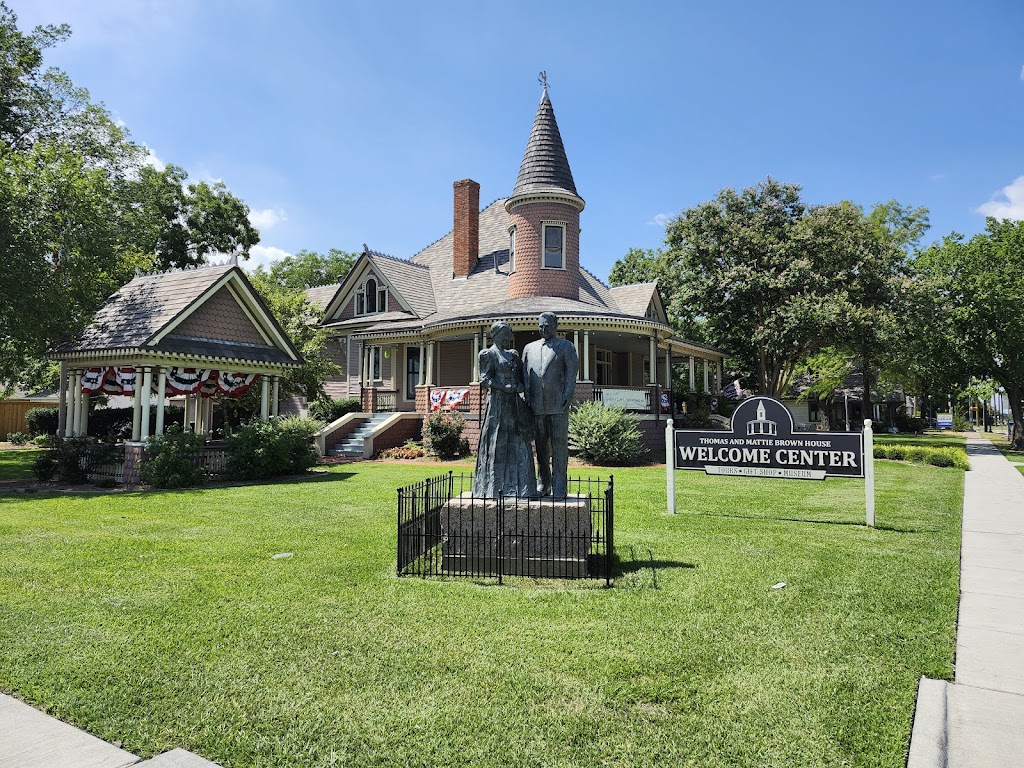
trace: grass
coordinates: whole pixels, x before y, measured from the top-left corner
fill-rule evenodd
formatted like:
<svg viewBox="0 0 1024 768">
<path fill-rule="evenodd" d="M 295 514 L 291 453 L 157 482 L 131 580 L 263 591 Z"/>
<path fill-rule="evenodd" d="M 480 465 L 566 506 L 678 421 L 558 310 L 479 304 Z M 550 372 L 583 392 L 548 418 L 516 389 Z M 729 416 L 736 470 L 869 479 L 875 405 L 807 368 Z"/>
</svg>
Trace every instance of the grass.
<svg viewBox="0 0 1024 768">
<path fill-rule="evenodd" d="M 0 480 L 29 479 L 33 477 L 32 469 L 36 457 L 42 453 L 42 449 L 18 449 L 0 450 Z"/>
<path fill-rule="evenodd" d="M 904 445 L 932 447 L 955 447 L 964 448 L 966 444 L 966 439 L 963 434 L 957 433 L 934 431 L 929 431 L 920 435 L 904 434 L 892 434 L 878 431 L 874 435 L 874 442 Z"/>
<path fill-rule="evenodd" d="M 1007 428 L 1003 427 L 1002 432 L 982 433 L 984 437 L 988 438 L 999 451 L 1010 461 L 1024 463 L 1024 451 L 1020 451 L 1011 449 L 1010 443 L 1005 436 Z"/>
<path fill-rule="evenodd" d="M 394 488 L 437 472 L 438 467 L 369 463 L 334 466 L 328 479 L 176 492 L 0 497 L 0 687 L 145 757 L 181 745 L 230 768 L 282 766 L 904 766 L 918 677 L 951 678 L 954 647 L 963 472 L 886 462 L 876 468 L 878 529 L 864 528 L 863 483 L 843 480 L 816 482 L 716 478 L 680 471 L 677 516 L 665 515 L 664 468 L 616 469 L 616 537 L 622 572 L 613 590 L 594 583 L 433 581 L 394 577 Z"/>
</svg>

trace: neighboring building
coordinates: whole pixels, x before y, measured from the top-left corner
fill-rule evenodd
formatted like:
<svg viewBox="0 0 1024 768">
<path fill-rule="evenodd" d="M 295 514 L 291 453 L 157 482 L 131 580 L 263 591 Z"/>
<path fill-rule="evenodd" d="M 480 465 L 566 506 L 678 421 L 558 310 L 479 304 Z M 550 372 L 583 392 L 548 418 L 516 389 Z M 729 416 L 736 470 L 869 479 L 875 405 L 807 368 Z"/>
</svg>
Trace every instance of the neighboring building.
<svg viewBox="0 0 1024 768">
<path fill-rule="evenodd" d="M 574 342 L 581 360 L 576 400 L 601 400 L 646 413 L 653 446 L 661 439 L 655 423 L 671 402 L 672 366 L 687 363 L 689 387 L 701 391 L 720 391 L 723 351 L 674 336 L 655 282 L 609 288 L 585 268 L 581 260 L 580 215 L 585 205 L 576 188 L 548 94 L 545 87 L 512 195 L 479 209 L 480 185 L 469 179 L 454 182 L 454 229 L 407 261 L 365 249 L 340 285 L 311 289 L 309 298 L 324 308 L 322 324 L 333 332 L 331 354 L 343 372 L 325 387 L 332 397 L 360 397 L 365 414 L 387 412 L 421 414 L 442 406 L 462 411 L 470 422 L 478 418 L 483 406 L 477 384 L 477 354 L 489 341 L 486 335 L 492 323 L 501 320 L 512 324 L 517 350 L 538 337 L 537 316 L 545 310 L 558 314 L 560 335 Z M 475 448 L 475 424 L 466 430 Z"/>
</svg>

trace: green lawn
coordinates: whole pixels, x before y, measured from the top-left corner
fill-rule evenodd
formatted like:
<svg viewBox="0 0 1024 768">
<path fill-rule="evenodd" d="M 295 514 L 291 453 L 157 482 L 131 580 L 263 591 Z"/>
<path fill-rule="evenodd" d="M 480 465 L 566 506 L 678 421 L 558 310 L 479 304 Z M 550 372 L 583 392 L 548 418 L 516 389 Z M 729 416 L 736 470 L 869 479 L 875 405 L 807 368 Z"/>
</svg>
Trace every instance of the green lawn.
<svg viewBox="0 0 1024 768">
<path fill-rule="evenodd" d="M 877 530 L 864 528 L 863 483 L 710 478 L 691 472 L 678 473 L 679 515 L 665 515 L 664 468 L 616 470 L 616 537 L 622 572 L 613 590 L 600 583 L 431 581 L 394 577 L 394 488 L 438 472 L 438 467 L 368 463 L 334 466 L 329 479 L 190 491 L 41 497 L 0 496 L 0 688 L 143 756 L 181 745 L 226 766 L 886 766 L 903 767 L 919 676 L 951 678 L 954 647 L 963 474 L 959 470 L 878 462 Z"/>
<path fill-rule="evenodd" d="M 877 431 L 874 435 L 874 442 L 907 445 L 933 447 L 955 447 L 964 448 L 966 444 L 966 438 L 960 433 L 929 431 L 917 436 L 910 434 L 891 434 Z"/>
<path fill-rule="evenodd" d="M 7 450 L 0 450 L 0 480 L 17 479 L 29 479 L 33 478 L 32 467 L 37 456 L 42 453 L 42 449 L 11 449 Z"/>
<path fill-rule="evenodd" d="M 984 434 L 1003 455 L 1011 462 L 1020 462 L 1024 463 L 1024 451 L 1019 451 L 1011 450 L 1009 441 L 1005 437 L 1007 428 L 1003 427 L 1001 432 L 987 433 Z"/>
</svg>

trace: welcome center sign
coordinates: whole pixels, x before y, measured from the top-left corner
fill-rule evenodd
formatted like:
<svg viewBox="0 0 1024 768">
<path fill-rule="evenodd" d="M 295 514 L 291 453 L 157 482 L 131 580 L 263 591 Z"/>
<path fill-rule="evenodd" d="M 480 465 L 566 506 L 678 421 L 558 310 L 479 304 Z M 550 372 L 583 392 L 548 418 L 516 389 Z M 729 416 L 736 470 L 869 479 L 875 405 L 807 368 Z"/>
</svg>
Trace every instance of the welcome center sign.
<svg viewBox="0 0 1024 768">
<path fill-rule="evenodd" d="M 868 524 L 873 526 L 873 469 L 871 452 L 872 438 L 870 420 L 865 421 L 865 433 L 825 432 L 795 432 L 791 414 L 779 400 L 766 397 L 753 397 L 741 402 L 732 416 L 729 430 L 674 430 L 670 425 L 666 444 L 674 456 L 669 465 L 670 512 L 675 508 L 673 470 L 702 470 L 709 475 L 820 480 L 830 477 L 865 478 L 868 482 Z"/>
</svg>

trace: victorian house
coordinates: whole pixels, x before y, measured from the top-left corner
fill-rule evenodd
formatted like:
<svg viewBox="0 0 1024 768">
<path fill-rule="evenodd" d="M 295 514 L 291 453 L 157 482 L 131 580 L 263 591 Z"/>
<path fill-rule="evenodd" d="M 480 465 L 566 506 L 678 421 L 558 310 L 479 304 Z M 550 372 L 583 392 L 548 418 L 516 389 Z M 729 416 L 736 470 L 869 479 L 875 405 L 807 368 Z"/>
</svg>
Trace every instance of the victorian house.
<svg viewBox="0 0 1024 768">
<path fill-rule="evenodd" d="M 677 337 L 670 326 L 655 282 L 610 288 L 586 269 L 581 258 L 580 219 L 586 205 L 575 185 L 549 96 L 545 87 L 512 193 L 480 209 L 480 184 L 468 179 L 454 182 L 454 218 L 451 232 L 407 260 L 365 249 L 340 285 L 310 289 L 310 299 L 324 308 L 322 324 L 333 332 L 332 352 L 343 374 L 326 384 L 332 397 L 360 397 L 363 411 L 329 427 L 320 442 L 322 449 L 368 456 L 418 433 L 423 416 L 436 409 L 460 411 L 467 420 L 466 434 L 473 448 L 482 405 L 476 370 L 478 351 L 488 344 L 487 331 L 499 319 L 512 325 L 517 350 L 538 337 L 537 318 L 543 310 L 557 313 L 560 334 L 576 346 L 580 361 L 576 400 L 598 400 L 642 413 L 652 446 L 660 443 L 661 419 L 673 409 L 672 377 L 693 391 L 719 392 L 723 351 Z"/>
</svg>

